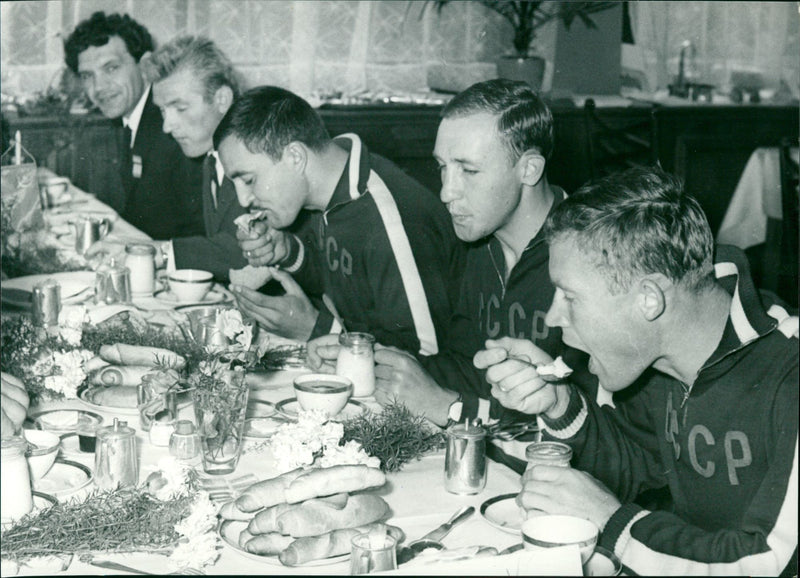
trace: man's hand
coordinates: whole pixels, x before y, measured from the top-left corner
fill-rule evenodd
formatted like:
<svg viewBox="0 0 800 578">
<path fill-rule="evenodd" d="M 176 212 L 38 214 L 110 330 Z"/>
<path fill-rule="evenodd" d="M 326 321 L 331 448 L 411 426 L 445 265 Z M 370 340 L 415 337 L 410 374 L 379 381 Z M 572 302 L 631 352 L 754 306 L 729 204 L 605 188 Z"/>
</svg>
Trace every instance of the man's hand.
<svg viewBox="0 0 800 578">
<path fill-rule="evenodd" d="M 0 418 L 1 426 L 0 435 L 3 439 L 13 436 L 21 427 L 26 417 L 29 404 L 29 397 L 23 383 L 18 379 L 10 374 L 0 373 Z"/>
<path fill-rule="evenodd" d="M 290 242 L 290 234 L 270 227 L 265 220 L 251 222 L 249 231 L 237 230 L 237 239 L 245 257 L 251 266 L 263 266 L 279 264 L 289 255 L 291 247 Z"/>
<path fill-rule="evenodd" d="M 570 468 L 538 465 L 525 472 L 522 479 L 523 483 L 522 491 L 516 498 L 517 504 L 525 510 L 536 509 L 552 514 L 570 515 L 588 519 L 597 525 L 602 531 L 610 518 L 621 505 L 618 499 L 603 484 L 588 473 Z"/>
<path fill-rule="evenodd" d="M 312 370 L 322 373 L 335 373 L 340 346 L 339 343 L 339 334 L 326 334 L 308 342 L 307 347 L 307 363 Z"/>
<path fill-rule="evenodd" d="M 443 426 L 447 423 L 449 406 L 457 399 L 457 394 L 438 385 L 430 375 L 411 354 L 396 348 L 375 345 L 375 367 L 376 384 L 375 397 L 378 402 L 384 405 L 396 400 L 401 401 L 412 413 L 424 415 L 438 425 Z"/>
<path fill-rule="evenodd" d="M 554 419 L 563 415 L 569 401 L 569 386 L 552 384 L 544 381 L 533 366 L 509 357 L 517 357 L 539 364 L 548 363 L 553 360 L 550 356 L 527 340 L 505 337 L 498 340 L 486 340 L 486 349 L 476 352 L 472 363 L 479 369 L 487 369 L 486 379 L 492 386 L 491 394 L 505 407 L 529 414 L 545 413 Z"/>
<path fill-rule="evenodd" d="M 237 304 L 241 311 L 256 320 L 267 330 L 280 336 L 305 341 L 310 337 L 318 316 L 318 312 L 295 280 L 287 272 L 277 269 L 273 273 L 273 277 L 280 282 L 286 293 L 282 296 L 268 296 L 239 285 L 231 285 L 230 288 L 236 298 Z"/>
<path fill-rule="evenodd" d="M 125 248 L 126 244 L 123 242 L 105 239 L 94 242 L 85 252 L 84 257 L 88 259 L 95 256 L 106 255 L 106 258 L 114 258 L 118 260 L 125 258 Z M 146 241 L 142 241 L 142 243 L 147 243 Z"/>
</svg>

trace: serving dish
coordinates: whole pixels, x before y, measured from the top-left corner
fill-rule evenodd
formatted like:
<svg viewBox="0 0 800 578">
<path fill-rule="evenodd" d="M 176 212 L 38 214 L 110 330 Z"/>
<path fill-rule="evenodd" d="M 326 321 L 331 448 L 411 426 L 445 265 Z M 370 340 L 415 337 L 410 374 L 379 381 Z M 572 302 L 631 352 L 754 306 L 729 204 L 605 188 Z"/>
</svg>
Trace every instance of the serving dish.
<svg viewBox="0 0 800 578">
<path fill-rule="evenodd" d="M 90 468 L 80 463 L 59 458 L 48 472 L 41 478 L 33 482 L 33 488 L 37 491 L 46 493 L 59 498 L 73 493 L 85 487 L 91 483 L 93 479 L 93 475 Z"/>
<path fill-rule="evenodd" d="M 37 428 L 61 434 L 76 432 L 81 415 L 89 416 L 93 420 L 97 421 L 98 426 L 102 424 L 104 418 L 96 412 L 78 409 L 59 409 L 36 412 L 30 415 L 29 418 Z"/>
</svg>

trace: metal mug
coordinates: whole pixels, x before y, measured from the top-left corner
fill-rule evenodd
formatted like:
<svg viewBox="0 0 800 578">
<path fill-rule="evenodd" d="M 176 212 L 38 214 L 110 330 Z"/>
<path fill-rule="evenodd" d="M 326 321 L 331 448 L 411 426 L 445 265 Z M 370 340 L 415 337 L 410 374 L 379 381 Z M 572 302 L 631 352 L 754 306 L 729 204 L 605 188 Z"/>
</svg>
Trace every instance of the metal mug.
<svg viewBox="0 0 800 578">
<path fill-rule="evenodd" d="M 106 218 L 82 217 L 78 219 L 70 222 L 74 228 L 75 236 L 75 247 L 76 251 L 79 255 L 83 255 L 92 244 L 102 239 L 108 234 L 110 227 L 110 221 Z"/>
<path fill-rule="evenodd" d="M 479 493 L 485 487 L 487 474 L 486 451 L 486 431 L 484 427 L 475 423 L 464 422 L 453 425 L 446 430 L 447 438 L 447 443 L 445 465 L 445 489 L 450 493 L 466 495 Z"/>
<path fill-rule="evenodd" d="M 95 302 L 99 304 L 127 303 L 131 302 L 130 270 L 124 266 L 119 266 L 113 265 L 96 271 L 95 286 Z"/>
</svg>

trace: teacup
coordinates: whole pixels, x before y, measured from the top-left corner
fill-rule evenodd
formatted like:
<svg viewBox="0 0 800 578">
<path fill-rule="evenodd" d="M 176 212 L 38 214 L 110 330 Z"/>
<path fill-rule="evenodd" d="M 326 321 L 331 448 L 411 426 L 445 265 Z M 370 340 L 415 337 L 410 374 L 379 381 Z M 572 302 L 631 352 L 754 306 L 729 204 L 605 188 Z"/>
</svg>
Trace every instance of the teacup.
<svg viewBox="0 0 800 578">
<path fill-rule="evenodd" d="M 580 552 L 581 564 L 585 564 L 593 554 L 599 535 L 599 528 L 592 522 L 579 517 L 564 515 L 542 515 L 524 521 L 521 530 L 524 548 L 531 550 L 550 548 L 572 545 L 578 546 Z"/>
<path fill-rule="evenodd" d="M 300 406 L 304 410 L 321 410 L 326 412 L 328 416 L 332 417 L 338 414 L 346 405 L 353 391 L 353 383 L 347 378 L 331 374 L 312 374 L 297 376 L 294 381 L 294 388 L 296 397 Z"/>
<path fill-rule="evenodd" d="M 168 274 L 169 289 L 179 302 L 195 302 L 202 301 L 209 292 L 213 284 L 213 275 L 211 272 L 194 269 L 179 269 Z"/>
</svg>

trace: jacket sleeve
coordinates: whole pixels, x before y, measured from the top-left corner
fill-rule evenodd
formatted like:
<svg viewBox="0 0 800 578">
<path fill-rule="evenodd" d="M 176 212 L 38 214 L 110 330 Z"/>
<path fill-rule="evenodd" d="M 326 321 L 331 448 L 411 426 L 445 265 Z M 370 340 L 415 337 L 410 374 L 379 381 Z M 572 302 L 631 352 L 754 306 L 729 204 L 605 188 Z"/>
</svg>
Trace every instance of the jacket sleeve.
<svg viewBox="0 0 800 578">
<path fill-rule="evenodd" d="M 648 484 L 659 483 L 658 464 L 651 449 L 641 442 L 648 436 L 626 435 L 622 418 L 636 404 L 648 399 L 646 395 L 624 401 L 616 411 L 598 407 L 580 395 L 573 395 L 567 412 L 561 420 L 545 421 L 547 433 L 572 434 L 570 441 L 581 461 L 572 460 L 574 467 L 594 473 L 604 469 L 598 464 L 606 462 L 606 475 L 598 477 L 617 493 L 624 504 L 610 517 L 598 544 L 615 552 L 623 564 L 638 574 L 713 575 L 777 575 L 796 562 L 797 541 L 798 395 L 798 368 L 796 363 L 777 378 L 781 385 L 773 403 L 772 414 L 765 422 L 771 427 L 772 452 L 768 456 L 768 468 L 752 501 L 737 523 L 721 530 L 711 531 L 690 524 L 671 512 L 645 510 L 631 501 L 639 489 Z M 604 447 L 616 447 L 616 453 L 598 450 L 601 439 Z M 628 432 L 641 426 L 642 421 L 629 425 Z M 617 471 L 616 477 L 608 475 L 607 471 Z"/>
<path fill-rule="evenodd" d="M 233 221 L 246 211 L 235 201 L 227 203 L 225 211 L 219 218 L 219 224 L 217 230 L 208 232 L 206 236 L 195 236 L 176 238 L 172 240 L 176 268 L 193 268 L 211 271 L 218 282 L 227 282 L 229 278 L 229 269 L 238 269 L 247 265 L 236 237 L 236 226 Z"/>
</svg>

